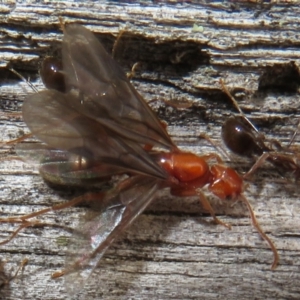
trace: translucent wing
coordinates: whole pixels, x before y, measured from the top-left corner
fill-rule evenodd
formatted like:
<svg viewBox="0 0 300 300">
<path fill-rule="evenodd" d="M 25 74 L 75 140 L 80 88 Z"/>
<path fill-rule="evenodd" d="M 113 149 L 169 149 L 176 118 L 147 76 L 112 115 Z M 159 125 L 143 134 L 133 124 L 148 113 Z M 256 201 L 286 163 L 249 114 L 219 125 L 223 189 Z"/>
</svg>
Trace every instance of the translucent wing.
<svg viewBox="0 0 300 300">
<path fill-rule="evenodd" d="M 67 167 L 73 154 L 85 160 L 90 166 L 99 168 L 103 165 L 118 171 L 123 170 L 130 173 L 132 177 L 120 183 L 118 187 L 105 195 L 98 193 L 101 206 L 101 211 L 93 219 L 81 226 L 80 231 L 72 240 L 72 251 L 69 262 L 66 267 L 67 275 L 66 281 L 71 293 L 79 290 L 88 278 L 109 246 L 122 231 L 126 229 L 154 198 L 155 192 L 168 175 L 157 163 L 154 157 L 144 149 L 145 145 L 159 146 L 169 149 L 177 149 L 158 119 L 134 88 L 118 65 L 106 52 L 94 36 L 86 29 L 78 25 L 68 25 L 65 31 L 63 46 L 63 71 L 65 75 L 68 93 L 62 93 L 52 90 L 47 90 L 30 96 L 23 105 L 23 118 L 33 134 L 50 148 L 61 150 L 61 154 L 67 158 L 62 160 Z M 69 172 L 56 171 L 56 167 L 62 162 L 58 159 L 51 162 L 49 174 L 68 177 Z M 80 167 L 76 172 L 83 171 L 83 176 L 96 174 L 85 168 Z"/>
<path fill-rule="evenodd" d="M 113 242 L 133 221 L 149 204 L 153 199 L 160 184 L 158 180 L 141 176 L 134 176 L 124 181 L 114 190 L 108 193 L 101 201 L 101 207 L 102 209 L 98 215 L 88 222 L 85 222 L 80 228 L 80 232 L 72 237 L 72 243 L 69 247 L 71 250 L 67 258 L 65 283 L 69 293 L 74 294 L 82 288 L 89 277 L 97 266 L 104 253 Z"/>
<path fill-rule="evenodd" d="M 131 84 L 123 71 L 110 55 L 106 52 L 101 44 L 90 31 L 79 25 L 74 24 L 66 26 L 64 35 L 62 51 L 64 72 L 67 74 L 66 83 L 69 89 L 74 88 L 78 90 L 83 95 L 82 100 L 84 103 L 83 108 L 83 113 L 90 118 L 95 120 L 120 135 L 139 143 L 162 146 L 169 149 L 175 147 L 166 131 L 154 113 L 143 99 Z"/>
<path fill-rule="evenodd" d="M 63 61 L 65 78 L 68 86 L 69 93 L 65 94 L 52 90 L 47 90 L 30 96 L 23 105 L 23 118 L 33 134 L 50 147 L 71 152 L 83 157 L 89 161 L 94 161 L 121 168 L 125 171 L 133 172 L 166 179 L 166 174 L 153 160 L 148 152 L 144 150 L 144 145 L 161 146 L 170 149 L 175 147 L 167 133 L 155 115 L 142 98 L 136 91 L 118 65 L 105 51 L 93 34 L 80 25 L 70 25 L 66 27 L 63 43 Z"/>
<path fill-rule="evenodd" d="M 144 150 L 142 145 L 118 135 L 114 132 L 101 124 L 96 120 L 90 118 L 82 113 L 84 107 L 78 95 L 70 93 L 64 94 L 54 90 L 46 90 L 32 95 L 23 103 L 23 118 L 32 133 L 49 147 L 66 151 L 84 157 L 87 161 L 92 162 L 103 163 L 121 168 L 125 171 L 130 171 L 149 175 L 160 178 L 166 178 L 165 172 L 156 163 L 151 157 L 148 152 Z"/>
</svg>

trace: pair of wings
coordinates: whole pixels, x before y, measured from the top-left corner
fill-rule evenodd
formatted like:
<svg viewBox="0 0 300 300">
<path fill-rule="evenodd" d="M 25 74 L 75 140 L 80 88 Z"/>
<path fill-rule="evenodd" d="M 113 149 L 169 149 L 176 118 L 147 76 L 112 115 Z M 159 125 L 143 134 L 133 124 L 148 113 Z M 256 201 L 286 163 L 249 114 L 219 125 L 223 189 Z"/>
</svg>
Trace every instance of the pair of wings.
<svg viewBox="0 0 300 300">
<path fill-rule="evenodd" d="M 68 93 L 63 93 L 53 90 L 45 90 L 30 96 L 23 104 L 23 118 L 33 135 L 46 144 L 50 152 L 59 151 L 65 155 L 74 154 L 83 157 L 91 164 L 104 165 L 108 168 L 129 172 L 134 175 L 123 182 L 103 197 L 99 197 L 102 209 L 100 213 L 84 224 L 80 229 L 80 233 L 73 237 L 70 254 L 67 259 L 66 278 L 67 288 L 71 294 L 77 292 L 84 284 L 109 246 L 115 239 L 146 207 L 153 199 L 156 191 L 163 180 L 167 179 L 167 174 L 155 161 L 148 152 L 144 149 L 145 145 L 157 146 L 169 150 L 176 149 L 169 136 L 158 119 L 142 98 L 130 83 L 125 74 L 90 31 L 79 25 L 66 25 L 62 46 L 63 69 Z"/>
</svg>

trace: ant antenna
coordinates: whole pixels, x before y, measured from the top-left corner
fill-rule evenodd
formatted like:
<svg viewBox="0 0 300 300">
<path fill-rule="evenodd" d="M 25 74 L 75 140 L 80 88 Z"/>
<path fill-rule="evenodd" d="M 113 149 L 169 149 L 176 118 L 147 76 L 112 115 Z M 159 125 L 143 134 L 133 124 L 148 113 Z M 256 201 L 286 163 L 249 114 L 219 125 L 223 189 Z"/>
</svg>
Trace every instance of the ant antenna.
<svg viewBox="0 0 300 300">
<path fill-rule="evenodd" d="M 29 85 L 34 92 L 38 92 L 37 90 L 32 83 L 28 80 L 22 75 L 15 70 L 11 67 L 8 67 L 9 70 L 16 75 L 25 82 Z"/>
<path fill-rule="evenodd" d="M 230 99 L 234 105 L 237 110 L 238 110 L 241 115 L 247 122 L 257 133 L 259 132 L 257 128 L 254 125 L 246 116 L 239 106 L 237 102 L 231 94 L 225 85 L 223 80 L 221 79 L 220 78 L 220 83 L 223 91 Z"/>
<path fill-rule="evenodd" d="M 127 30 L 126 26 L 127 27 L 126 25 L 125 27 L 121 29 L 117 35 L 116 39 L 113 45 L 112 52 L 112 57 L 115 58 L 116 50 L 117 52 L 117 47 L 119 43 L 119 42 L 124 34 Z"/>
<path fill-rule="evenodd" d="M 23 270 L 26 265 L 27 265 L 28 261 L 28 260 L 26 257 L 20 264 L 14 275 L 10 278 L 10 282 L 11 281 L 16 278 L 16 277 L 21 269 Z"/>
<path fill-rule="evenodd" d="M 287 146 L 287 148 L 291 148 L 289 147 L 294 143 L 295 139 L 295 138 L 299 132 L 300 130 L 300 121 L 299 119 L 297 127 L 293 134 L 293 135 L 290 140 Z"/>
<path fill-rule="evenodd" d="M 200 133 L 198 137 L 201 139 L 204 139 L 211 144 L 214 148 L 220 152 L 222 152 L 225 157 L 227 157 L 227 159 L 230 159 L 230 157 L 227 151 L 220 145 L 214 142 L 209 136 L 204 133 Z"/>
</svg>

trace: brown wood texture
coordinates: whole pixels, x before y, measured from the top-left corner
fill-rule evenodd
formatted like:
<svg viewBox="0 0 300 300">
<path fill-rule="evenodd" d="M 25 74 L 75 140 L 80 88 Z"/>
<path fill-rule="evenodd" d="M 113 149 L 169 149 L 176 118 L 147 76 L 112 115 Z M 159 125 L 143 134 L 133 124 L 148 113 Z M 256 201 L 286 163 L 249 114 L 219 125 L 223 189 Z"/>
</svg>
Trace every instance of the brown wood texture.
<svg viewBox="0 0 300 300">
<path fill-rule="evenodd" d="M 129 71 L 135 62 L 139 63 L 132 82 L 147 101 L 154 100 L 153 106 L 160 118 L 166 121 L 172 138 L 183 149 L 200 154 L 217 151 L 208 143 L 198 139 L 199 133 L 205 133 L 221 145 L 221 126 L 225 119 L 237 112 L 220 88 L 219 81 L 222 77 L 247 115 L 267 136 L 287 144 L 295 129 L 299 118 L 300 107 L 298 66 L 300 57 L 299 37 L 300 25 L 300 8 L 296 1 L 198 1 L 194 3 L 170 2 L 130 4 L 110 2 L 104 3 L 81 1 L 53 1 L 46 4 L 8 1 L 0 6 L 0 68 L 1 141 L 15 138 L 28 131 L 21 117 L 15 117 L 6 113 L 20 111 L 26 95 L 33 93 L 26 83 L 7 71 L 7 65 L 12 66 L 39 90 L 44 89 L 38 75 L 39 61 L 47 55 L 58 54 L 62 35 L 59 23 L 59 16 L 66 23 L 79 23 L 94 31 L 110 52 L 116 36 L 123 29 L 124 34 L 117 45 L 115 56 L 125 70 Z M 196 198 L 174 198 L 162 191 L 154 202 L 108 251 L 83 291 L 72 299 L 300 299 L 300 208 L 298 184 L 280 177 L 272 166 L 264 165 L 248 183 L 245 195 L 251 203 L 261 226 L 275 243 L 280 256 L 280 264 L 274 272 L 270 270 L 273 257 L 269 248 L 253 228 L 246 208 L 240 203 L 221 203 L 205 191 L 219 217 L 232 225 L 232 230 L 210 224 L 211 217 L 202 210 Z M 7 261 L 2 272 L 10 274 L 25 257 L 29 263 L 15 279 L 0 290 L 0 299 L 69 299 L 64 286 L 64 278 L 53 280 L 50 274 L 63 268 L 69 232 L 58 228 L 47 227 L 25 229 L 10 243 L 0 246 L 0 258 Z M 17 161 L 4 161 L 0 162 L 0 216 L 28 213 L 72 198 L 78 192 L 53 190 L 45 184 L 33 166 Z M 43 216 L 40 220 L 75 227 L 85 209 L 77 207 Z M 250 168 L 252 162 L 232 155 L 227 163 L 242 172 Z M 0 238 L 4 239 L 12 232 L 13 226 L 1 224 Z M 160 100 L 190 104 L 185 108 L 174 108 Z M 297 136 L 295 144 L 300 144 Z"/>
</svg>

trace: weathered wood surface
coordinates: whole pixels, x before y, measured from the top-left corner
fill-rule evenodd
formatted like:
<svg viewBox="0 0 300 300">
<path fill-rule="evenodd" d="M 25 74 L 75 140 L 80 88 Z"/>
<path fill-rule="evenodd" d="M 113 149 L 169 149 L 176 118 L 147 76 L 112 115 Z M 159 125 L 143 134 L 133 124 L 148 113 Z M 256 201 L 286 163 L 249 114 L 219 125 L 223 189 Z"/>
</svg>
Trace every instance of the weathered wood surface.
<svg viewBox="0 0 300 300">
<path fill-rule="evenodd" d="M 221 126 L 225 119 L 236 111 L 220 89 L 219 79 L 223 78 L 248 115 L 267 135 L 286 143 L 292 134 L 299 117 L 298 72 L 291 70 L 281 89 L 274 65 L 288 64 L 293 60 L 298 65 L 300 57 L 299 39 L 300 21 L 300 8 L 295 1 L 274 1 L 270 4 L 258 4 L 246 1 L 197 1 L 202 4 L 154 4 L 150 5 L 104 4 L 68 1 L 45 4 L 19 4 L 12 2 L 0 5 L 1 112 L 20 111 L 25 96 L 32 92 L 28 86 L 5 70 L 8 63 L 26 77 L 30 77 L 37 89 L 43 88 L 38 77 L 38 62 L 47 54 L 58 53 L 62 35 L 59 25 L 59 16 L 66 22 L 81 23 L 96 33 L 110 50 L 118 31 L 125 29 L 125 34 L 118 45 L 116 57 L 127 71 L 135 62 L 139 62 L 133 83 L 146 100 L 163 99 L 169 101 L 186 100 L 192 104 L 189 108 L 177 110 L 160 102 L 153 104 L 161 118 L 167 121 L 170 134 L 182 148 L 199 154 L 216 151 L 197 137 L 198 133 L 205 132 L 219 144 Z M 232 230 L 210 224 L 210 217 L 203 213 L 196 199 L 175 198 L 163 193 L 106 254 L 98 269 L 80 295 L 73 299 L 296 299 L 300 299 L 300 214 L 299 187 L 280 178 L 272 167 L 264 166 L 250 182 L 245 194 L 253 206 L 262 227 L 276 244 L 280 255 L 280 264 L 275 271 L 271 271 L 272 253 L 251 226 L 246 209 L 238 203 L 233 206 L 213 201 L 214 208 L 221 219 L 233 225 Z M 0 247 L 0 257 L 8 261 L 4 268 L 7 274 L 25 257 L 30 260 L 23 272 L 0 292 L 0 299 L 67 299 L 63 279 L 51 280 L 50 275 L 64 266 L 65 240 L 69 233 L 57 228 L 27 228 L 13 241 Z M 2 161 L 0 167 L 0 216 L 30 212 L 72 198 L 73 192 L 55 191 L 45 185 L 36 171 L 22 162 Z M 26 128 L 21 119 L 0 115 L 1 139 L 6 140 L 19 136 Z M 85 208 L 75 208 L 42 217 L 42 220 L 75 226 Z M 269 90 L 259 91 L 260 75 L 267 71 L 275 81 Z M 233 156 L 229 164 L 246 171 L 250 162 Z M 0 232 L 1 240 L 12 231 L 12 226 L 2 225 Z"/>
</svg>

